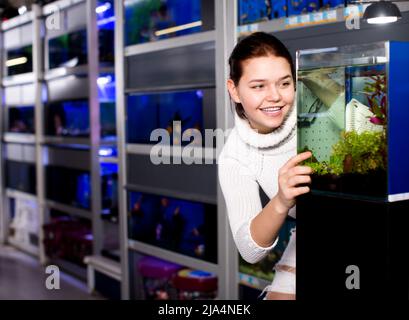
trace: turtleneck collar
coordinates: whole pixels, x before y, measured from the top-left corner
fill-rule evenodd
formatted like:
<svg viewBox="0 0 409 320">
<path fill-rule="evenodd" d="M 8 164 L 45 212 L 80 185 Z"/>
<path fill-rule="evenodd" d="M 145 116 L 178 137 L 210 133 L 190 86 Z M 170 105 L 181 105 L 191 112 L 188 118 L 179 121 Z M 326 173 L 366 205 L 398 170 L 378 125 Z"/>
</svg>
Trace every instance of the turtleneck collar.
<svg viewBox="0 0 409 320">
<path fill-rule="evenodd" d="M 238 116 L 236 112 L 234 112 L 235 116 L 235 126 L 237 129 L 238 134 L 241 140 L 253 147 L 258 148 L 270 150 L 271 149 L 275 149 L 283 145 L 294 137 L 296 133 L 296 107 L 294 104 L 281 126 L 270 133 L 266 134 L 261 134 L 251 127 L 247 119 L 243 119 Z"/>
</svg>

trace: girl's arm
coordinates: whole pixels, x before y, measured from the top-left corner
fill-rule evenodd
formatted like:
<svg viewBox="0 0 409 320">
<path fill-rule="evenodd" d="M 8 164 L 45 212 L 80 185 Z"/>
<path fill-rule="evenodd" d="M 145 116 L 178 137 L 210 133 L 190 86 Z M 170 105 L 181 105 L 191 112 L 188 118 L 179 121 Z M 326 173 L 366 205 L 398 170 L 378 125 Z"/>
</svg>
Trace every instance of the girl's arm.
<svg viewBox="0 0 409 320">
<path fill-rule="evenodd" d="M 278 180 L 279 190 L 276 196 L 272 198 L 269 202 L 252 221 L 250 227 L 252 238 L 261 246 L 270 246 L 276 239 L 280 229 L 284 222 L 290 209 L 294 206 L 296 197 L 302 194 L 309 192 L 309 187 L 305 186 L 298 186 L 301 184 L 307 184 L 311 182 L 310 174 L 312 173 L 311 168 L 306 166 L 299 166 L 299 163 L 311 157 L 311 152 L 305 152 L 292 157 L 279 171 L 279 175 Z"/>
<path fill-rule="evenodd" d="M 250 171 L 236 160 L 232 159 L 224 159 L 219 161 L 219 179 L 222 191 L 225 199 L 229 221 L 235 243 L 243 259 L 250 263 L 256 263 L 266 256 L 269 251 L 275 246 L 278 233 L 287 215 L 289 209 L 294 206 L 297 193 L 302 192 L 308 192 L 310 188 L 306 187 L 293 188 L 293 184 L 304 183 L 308 183 L 310 180 L 309 176 L 301 176 L 303 172 L 310 172 L 310 167 L 303 167 L 295 169 L 297 163 L 309 157 L 312 155 L 308 152 L 303 154 L 304 156 L 299 155 L 291 159 L 280 171 L 279 180 L 281 180 L 278 194 L 262 209 L 259 193 L 259 186 L 255 178 Z"/>
</svg>

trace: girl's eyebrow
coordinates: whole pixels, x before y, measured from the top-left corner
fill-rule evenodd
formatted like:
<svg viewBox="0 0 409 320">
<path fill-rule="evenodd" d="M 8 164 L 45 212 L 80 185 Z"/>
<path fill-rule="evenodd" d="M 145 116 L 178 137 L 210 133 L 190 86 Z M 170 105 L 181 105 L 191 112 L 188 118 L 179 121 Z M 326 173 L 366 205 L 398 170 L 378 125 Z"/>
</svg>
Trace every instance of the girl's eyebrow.
<svg viewBox="0 0 409 320">
<path fill-rule="evenodd" d="M 249 82 L 249 83 L 256 82 L 263 82 L 268 80 L 266 79 L 254 79 L 250 81 Z M 288 78 L 291 78 L 291 75 L 286 75 L 282 77 L 277 80 L 280 81 L 284 80 Z"/>
</svg>

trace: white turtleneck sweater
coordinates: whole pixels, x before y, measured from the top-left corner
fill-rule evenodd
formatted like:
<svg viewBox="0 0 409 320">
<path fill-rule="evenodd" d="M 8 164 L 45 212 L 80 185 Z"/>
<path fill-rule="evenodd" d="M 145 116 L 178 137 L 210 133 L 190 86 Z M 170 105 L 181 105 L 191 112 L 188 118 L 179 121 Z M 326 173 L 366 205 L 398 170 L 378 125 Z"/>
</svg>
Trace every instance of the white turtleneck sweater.
<svg viewBox="0 0 409 320">
<path fill-rule="evenodd" d="M 218 166 L 219 180 L 227 207 L 227 211 L 234 240 L 243 259 L 250 263 L 256 263 L 266 256 L 269 251 L 274 248 L 278 240 L 269 247 L 261 247 L 253 239 L 250 232 L 250 224 L 252 220 L 262 209 L 259 191 L 259 185 L 270 199 L 278 193 L 278 171 L 288 160 L 296 154 L 296 110 L 295 105 L 291 110 L 281 126 L 269 134 L 260 134 L 250 127 L 248 120 L 239 118 L 235 112 L 235 125 L 228 138 L 219 157 Z M 295 238 L 287 247 L 281 260 L 282 264 L 295 266 Z M 295 206 L 290 210 L 289 215 L 295 218 Z M 287 252 L 290 246 L 293 250 Z"/>
</svg>

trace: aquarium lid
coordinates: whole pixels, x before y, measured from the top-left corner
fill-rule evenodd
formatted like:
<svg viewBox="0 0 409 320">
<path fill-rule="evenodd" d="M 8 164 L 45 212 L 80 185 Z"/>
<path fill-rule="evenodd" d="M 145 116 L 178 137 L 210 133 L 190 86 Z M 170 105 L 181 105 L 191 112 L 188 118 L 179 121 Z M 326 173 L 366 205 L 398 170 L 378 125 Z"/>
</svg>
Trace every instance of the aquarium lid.
<svg viewBox="0 0 409 320">
<path fill-rule="evenodd" d="M 341 46 L 340 47 L 318 48 L 298 50 L 297 53 L 297 66 L 298 70 L 302 70 L 309 69 L 327 67 L 334 67 L 358 65 L 368 65 L 379 64 L 388 62 L 387 49 L 389 43 L 386 41 L 381 42 L 377 42 L 365 44 Z"/>
</svg>

